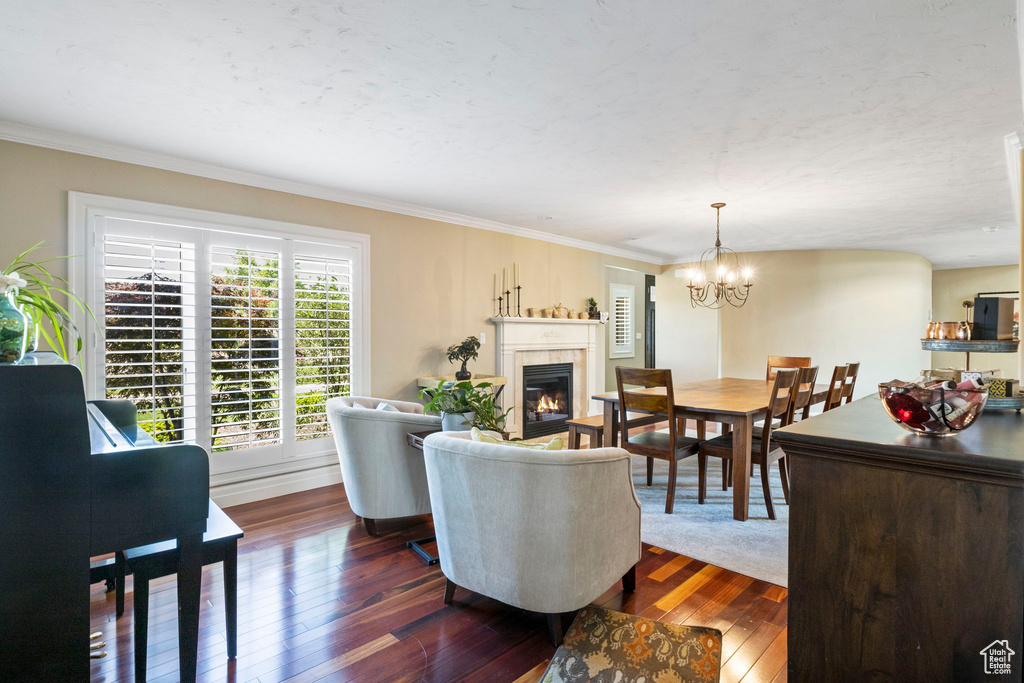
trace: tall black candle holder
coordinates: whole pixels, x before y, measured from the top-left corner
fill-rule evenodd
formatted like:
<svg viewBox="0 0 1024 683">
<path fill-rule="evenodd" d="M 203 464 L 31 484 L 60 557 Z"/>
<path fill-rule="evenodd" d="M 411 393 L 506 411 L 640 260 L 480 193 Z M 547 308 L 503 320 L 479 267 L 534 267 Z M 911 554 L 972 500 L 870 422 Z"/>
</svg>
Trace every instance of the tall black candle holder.
<svg viewBox="0 0 1024 683">
<path fill-rule="evenodd" d="M 505 317 L 502 306 L 503 306 L 503 302 L 504 298 L 502 296 L 498 296 L 497 300 L 498 304 L 498 317 Z"/>
<path fill-rule="evenodd" d="M 521 317 L 520 307 L 521 299 L 521 290 L 522 288 L 520 284 L 515 287 L 516 293 L 516 317 Z"/>
</svg>

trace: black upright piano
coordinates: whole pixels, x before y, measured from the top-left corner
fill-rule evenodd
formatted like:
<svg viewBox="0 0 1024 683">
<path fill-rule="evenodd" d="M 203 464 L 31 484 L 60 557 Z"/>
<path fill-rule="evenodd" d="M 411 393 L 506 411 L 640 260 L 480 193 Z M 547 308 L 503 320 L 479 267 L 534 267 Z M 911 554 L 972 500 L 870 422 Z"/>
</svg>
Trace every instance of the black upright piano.
<svg viewBox="0 0 1024 683">
<path fill-rule="evenodd" d="M 178 590 L 179 664 L 182 681 L 195 681 L 202 563 L 202 536 L 206 528 L 209 491 L 209 464 L 206 452 L 196 445 L 158 445 L 136 425 L 134 405 L 126 401 L 86 402 L 80 369 L 49 353 L 39 353 L 17 364 L 0 364 L 0 681 L 89 681 L 90 671 L 89 646 L 90 557 L 175 538 L 180 549 Z"/>
</svg>

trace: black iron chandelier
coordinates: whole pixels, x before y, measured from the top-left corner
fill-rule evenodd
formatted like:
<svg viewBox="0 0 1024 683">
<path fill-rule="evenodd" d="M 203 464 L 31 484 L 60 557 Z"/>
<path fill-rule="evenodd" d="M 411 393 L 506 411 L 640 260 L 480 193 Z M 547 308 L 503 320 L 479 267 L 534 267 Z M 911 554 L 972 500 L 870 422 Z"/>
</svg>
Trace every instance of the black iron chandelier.
<svg viewBox="0 0 1024 683">
<path fill-rule="evenodd" d="M 715 246 L 706 250 L 701 257 L 699 265 L 685 270 L 685 273 L 677 273 L 680 277 L 685 274 L 688 279 L 691 305 L 695 308 L 699 306 L 718 310 L 728 304 L 738 308 L 746 303 L 752 283 L 750 281 L 752 274 L 751 268 L 740 268 L 739 258 L 733 250 L 723 247 L 720 238 L 720 209 L 726 205 L 722 203 L 715 203 L 710 206 L 716 209 L 716 237 Z"/>
</svg>

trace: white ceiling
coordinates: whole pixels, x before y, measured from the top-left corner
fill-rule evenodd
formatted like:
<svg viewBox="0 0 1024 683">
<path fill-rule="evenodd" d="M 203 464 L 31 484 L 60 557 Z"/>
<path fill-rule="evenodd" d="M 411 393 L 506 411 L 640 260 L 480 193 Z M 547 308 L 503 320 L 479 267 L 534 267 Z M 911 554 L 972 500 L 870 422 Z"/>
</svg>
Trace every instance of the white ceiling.
<svg viewBox="0 0 1024 683">
<path fill-rule="evenodd" d="M 1017 263 L 1017 236 L 1002 139 L 1023 126 L 1014 0 L 557 0 L 389 0 L 90 0 L 0 0 L 0 119 L 280 178 L 386 198 L 626 249 L 668 260 L 701 252 L 713 239 L 713 201 L 723 201 L 723 241 L 737 251 L 853 247 L 917 252 L 942 267 Z"/>
</svg>

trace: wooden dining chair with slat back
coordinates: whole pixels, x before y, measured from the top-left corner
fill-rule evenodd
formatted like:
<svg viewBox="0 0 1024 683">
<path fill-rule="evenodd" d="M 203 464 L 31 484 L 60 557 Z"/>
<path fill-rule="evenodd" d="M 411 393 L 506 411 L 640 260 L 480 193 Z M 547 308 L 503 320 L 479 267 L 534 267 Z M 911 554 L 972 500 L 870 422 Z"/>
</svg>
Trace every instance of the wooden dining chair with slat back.
<svg viewBox="0 0 1024 683">
<path fill-rule="evenodd" d="M 850 403 L 853 399 L 853 395 L 859 370 L 860 363 L 858 362 L 848 364 L 848 371 L 845 380 L 843 392 L 843 396 L 845 403 Z"/>
<path fill-rule="evenodd" d="M 768 427 L 777 419 L 780 427 L 790 424 L 792 413 L 791 406 L 797 395 L 798 369 L 779 369 L 776 374 L 765 418 L 765 426 L 760 437 L 751 439 L 751 463 L 759 465 L 763 491 L 768 517 L 774 521 L 776 516 L 770 490 L 770 469 L 773 462 L 784 460 L 785 454 L 771 438 L 772 429 Z M 698 502 L 703 505 L 706 492 L 706 462 L 709 455 L 723 459 L 723 467 L 732 460 L 733 432 L 729 433 L 703 442 L 699 445 L 699 477 Z M 788 463 L 780 462 L 780 473 L 785 501 L 789 503 L 789 478 Z"/>
<path fill-rule="evenodd" d="M 801 420 L 806 419 L 810 416 L 810 409 L 813 402 L 813 397 L 819 366 L 811 366 L 798 369 L 797 385 L 795 389 L 795 396 L 791 406 L 791 410 L 789 423 L 792 423 L 799 416 Z"/>
<path fill-rule="evenodd" d="M 766 381 L 774 381 L 777 369 L 789 369 L 807 367 L 811 366 L 811 357 L 769 356 L 767 360 Z"/>
<path fill-rule="evenodd" d="M 850 367 L 849 365 L 837 365 L 834 370 L 823 405 L 823 412 L 831 410 L 840 406 L 843 401 L 846 383 Z"/>
<path fill-rule="evenodd" d="M 700 440 L 679 434 L 679 423 L 684 421 L 676 419 L 671 370 L 616 367 L 616 376 L 619 399 L 620 423 L 623 427 L 621 446 L 630 453 L 645 456 L 648 460 L 648 484 L 650 485 L 654 459 L 665 460 L 669 462 L 669 473 L 665 512 L 670 515 L 673 511 L 677 477 L 677 462 L 697 453 Z M 640 412 L 664 415 L 667 419 L 668 432 L 646 431 L 634 433 L 627 415 L 631 412 Z M 627 386 L 663 390 L 656 393 L 640 392 L 626 388 Z"/>
</svg>

